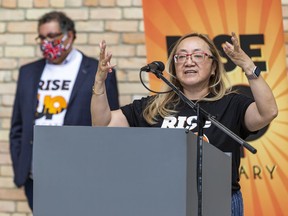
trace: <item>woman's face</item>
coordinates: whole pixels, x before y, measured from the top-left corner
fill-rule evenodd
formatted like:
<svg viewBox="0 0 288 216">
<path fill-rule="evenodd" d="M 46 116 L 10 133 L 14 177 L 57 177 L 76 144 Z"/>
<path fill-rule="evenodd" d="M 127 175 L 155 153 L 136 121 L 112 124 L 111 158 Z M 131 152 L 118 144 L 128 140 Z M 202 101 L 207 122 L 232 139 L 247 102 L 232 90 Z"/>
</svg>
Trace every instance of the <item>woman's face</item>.
<svg viewBox="0 0 288 216">
<path fill-rule="evenodd" d="M 205 41 L 198 37 L 188 37 L 181 41 L 176 51 L 176 56 L 174 59 L 175 63 L 176 75 L 179 81 L 185 90 L 193 88 L 197 88 L 201 90 L 208 88 L 209 84 L 209 80 L 211 75 L 215 75 L 215 70 L 216 66 L 213 63 L 212 55 L 208 45 Z"/>
</svg>

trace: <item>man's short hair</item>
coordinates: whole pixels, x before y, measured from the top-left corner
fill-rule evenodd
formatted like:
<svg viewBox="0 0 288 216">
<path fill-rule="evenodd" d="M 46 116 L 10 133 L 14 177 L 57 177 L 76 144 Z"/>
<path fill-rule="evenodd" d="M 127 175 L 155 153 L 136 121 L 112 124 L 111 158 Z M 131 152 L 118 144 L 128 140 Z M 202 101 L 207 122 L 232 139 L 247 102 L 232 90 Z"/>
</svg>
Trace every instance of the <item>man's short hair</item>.
<svg viewBox="0 0 288 216">
<path fill-rule="evenodd" d="M 69 32 L 67 31 L 72 31 L 74 35 L 74 40 L 76 37 L 76 31 L 74 21 L 69 18 L 65 13 L 57 11 L 53 11 L 43 15 L 38 21 L 38 30 L 41 25 L 42 25 L 49 22 L 54 21 L 58 22 L 62 32 L 65 33 Z"/>
</svg>

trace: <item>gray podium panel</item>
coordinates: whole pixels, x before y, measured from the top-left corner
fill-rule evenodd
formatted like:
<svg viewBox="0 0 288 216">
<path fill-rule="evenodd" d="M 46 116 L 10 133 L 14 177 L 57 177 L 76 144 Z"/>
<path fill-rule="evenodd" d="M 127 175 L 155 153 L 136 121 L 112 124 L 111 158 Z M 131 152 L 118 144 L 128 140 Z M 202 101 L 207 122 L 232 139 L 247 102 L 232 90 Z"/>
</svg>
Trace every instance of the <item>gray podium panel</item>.
<svg viewBox="0 0 288 216">
<path fill-rule="evenodd" d="M 101 216 L 190 216 L 197 215 L 196 154 L 197 150 L 196 137 L 191 133 L 186 134 L 184 129 L 138 128 L 118 128 L 71 126 L 56 127 L 52 126 L 35 126 L 34 133 L 33 160 L 34 192 L 34 216 L 80 216 L 92 215 Z M 207 216 L 212 215 L 231 216 L 231 158 L 208 143 L 204 143 L 203 154 L 203 215 Z"/>
</svg>

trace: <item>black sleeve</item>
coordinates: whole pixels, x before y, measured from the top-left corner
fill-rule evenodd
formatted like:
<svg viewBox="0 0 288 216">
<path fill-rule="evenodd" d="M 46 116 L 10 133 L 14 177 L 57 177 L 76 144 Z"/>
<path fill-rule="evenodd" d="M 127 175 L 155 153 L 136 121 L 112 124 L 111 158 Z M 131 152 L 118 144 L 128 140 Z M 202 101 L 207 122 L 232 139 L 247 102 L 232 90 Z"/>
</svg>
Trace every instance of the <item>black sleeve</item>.
<svg viewBox="0 0 288 216">
<path fill-rule="evenodd" d="M 250 104 L 254 102 L 254 99 L 251 98 L 245 95 L 239 94 L 238 94 L 236 98 L 237 98 L 237 103 L 238 105 L 236 107 L 236 113 L 240 114 L 239 115 L 239 121 L 242 126 L 240 129 L 240 133 L 242 137 L 246 137 L 252 132 L 248 130 L 245 124 L 245 114 L 247 109 L 250 105 Z M 256 131 L 252 133 L 257 133 L 257 131 Z"/>
<path fill-rule="evenodd" d="M 126 117 L 130 127 L 148 127 L 150 126 L 146 121 L 143 116 L 143 111 L 147 105 L 148 102 L 151 97 L 150 95 L 149 97 L 145 97 L 139 100 L 134 100 L 132 103 L 122 107 L 121 108 L 122 111 L 125 116 Z"/>
</svg>

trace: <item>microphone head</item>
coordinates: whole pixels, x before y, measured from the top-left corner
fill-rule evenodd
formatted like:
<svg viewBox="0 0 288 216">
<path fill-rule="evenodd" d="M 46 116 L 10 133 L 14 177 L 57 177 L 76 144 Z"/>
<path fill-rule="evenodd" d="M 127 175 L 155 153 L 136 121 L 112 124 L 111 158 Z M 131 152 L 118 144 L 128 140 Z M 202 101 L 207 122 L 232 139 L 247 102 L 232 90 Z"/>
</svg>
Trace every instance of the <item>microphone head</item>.
<svg viewBox="0 0 288 216">
<path fill-rule="evenodd" d="M 160 72 L 164 71 L 165 67 L 164 63 L 160 61 L 155 61 L 151 63 L 154 64 L 157 66 L 157 70 L 162 71 Z"/>
</svg>

